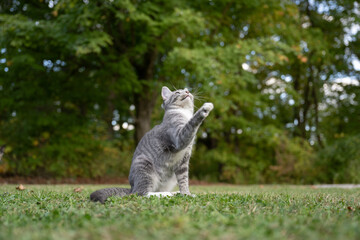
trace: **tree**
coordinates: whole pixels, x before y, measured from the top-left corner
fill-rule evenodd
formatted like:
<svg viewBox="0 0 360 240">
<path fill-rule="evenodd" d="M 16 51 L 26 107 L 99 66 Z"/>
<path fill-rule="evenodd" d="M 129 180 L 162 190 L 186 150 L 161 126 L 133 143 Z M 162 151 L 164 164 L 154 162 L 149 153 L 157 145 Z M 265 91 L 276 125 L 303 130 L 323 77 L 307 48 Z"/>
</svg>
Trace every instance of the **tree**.
<svg viewBox="0 0 360 240">
<path fill-rule="evenodd" d="M 55 1 L 3 1 L 0 10 L 0 25 L 2 29 L 0 40 L 1 59 L 0 64 L 0 141 L 8 144 L 9 172 L 27 175 L 42 174 L 66 176 L 100 176 L 114 169 L 113 159 L 124 158 L 117 167 L 128 167 L 131 153 L 136 143 L 161 117 L 159 93 L 162 85 L 188 87 L 193 91 L 199 90 L 197 105 L 204 100 L 214 102 L 215 109 L 211 117 L 204 123 L 197 141 L 192 173 L 194 177 L 241 183 L 248 182 L 254 183 L 274 181 L 310 182 L 315 179 L 310 165 L 318 159 L 315 151 L 332 143 L 336 134 L 351 133 L 350 127 L 358 129 L 351 123 L 357 120 L 358 87 L 345 85 L 346 94 L 339 93 L 331 96 L 325 92 L 338 76 L 358 76 L 348 59 L 353 59 L 359 52 L 357 39 L 346 31 L 358 21 L 357 3 L 352 1 L 278 1 L 272 0 L 250 1 L 138 1 L 134 0 L 82 1 L 69 0 Z"/>
</svg>

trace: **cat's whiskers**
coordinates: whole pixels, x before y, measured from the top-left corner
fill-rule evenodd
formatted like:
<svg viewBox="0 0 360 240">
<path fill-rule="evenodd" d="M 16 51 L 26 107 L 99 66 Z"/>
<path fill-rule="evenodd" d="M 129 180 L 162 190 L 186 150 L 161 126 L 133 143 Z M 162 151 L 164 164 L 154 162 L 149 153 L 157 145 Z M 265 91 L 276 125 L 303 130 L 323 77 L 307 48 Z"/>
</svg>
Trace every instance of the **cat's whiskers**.
<svg viewBox="0 0 360 240">
<path fill-rule="evenodd" d="M 199 89 L 194 89 L 191 94 L 192 94 L 192 95 L 194 99 L 194 101 L 199 101 L 201 103 L 208 101 L 207 100 L 206 98 L 201 96 L 201 92 L 199 91 L 197 90 Z M 198 110 L 199 108 L 198 106 L 197 108 L 195 104 L 194 106 L 195 110 Z"/>
<path fill-rule="evenodd" d="M 204 102 L 208 100 L 204 97 L 200 96 L 200 94 L 196 93 L 192 93 L 193 96 L 195 100 L 202 102 Z"/>
<path fill-rule="evenodd" d="M 197 88 L 192 91 L 192 95 L 193 95 L 195 99 L 202 99 L 202 92 L 198 90 L 200 89 L 198 88 Z"/>
<path fill-rule="evenodd" d="M 176 92 L 178 90 L 171 81 L 170 83 L 175 90 Z"/>
</svg>

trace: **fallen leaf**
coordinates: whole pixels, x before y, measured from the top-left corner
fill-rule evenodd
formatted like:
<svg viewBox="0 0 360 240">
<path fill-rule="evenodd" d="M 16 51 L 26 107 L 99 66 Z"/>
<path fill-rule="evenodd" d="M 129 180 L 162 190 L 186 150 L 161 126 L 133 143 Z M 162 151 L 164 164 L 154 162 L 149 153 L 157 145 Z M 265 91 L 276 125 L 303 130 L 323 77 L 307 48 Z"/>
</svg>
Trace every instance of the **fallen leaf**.
<svg viewBox="0 0 360 240">
<path fill-rule="evenodd" d="M 355 211 L 355 209 L 353 207 L 349 206 L 346 208 L 350 211 Z"/>
<path fill-rule="evenodd" d="M 75 187 L 74 192 L 82 192 L 83 189 L 85 189 L 81 186 L 81 187 L 76 188 Z"/>
<path fill-rule="evenodd" d="M 17 188 L 16 186 L 16 189 L 22 191 L 26 189 L 21 183 Z"/>
</svg>

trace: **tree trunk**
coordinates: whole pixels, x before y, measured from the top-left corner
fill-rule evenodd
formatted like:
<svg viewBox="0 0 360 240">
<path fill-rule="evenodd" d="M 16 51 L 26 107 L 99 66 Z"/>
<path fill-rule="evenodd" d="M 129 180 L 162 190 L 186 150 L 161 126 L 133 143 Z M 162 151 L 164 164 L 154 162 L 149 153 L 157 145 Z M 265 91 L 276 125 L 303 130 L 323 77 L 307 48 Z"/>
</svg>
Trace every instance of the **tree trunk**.
<svg viewBox="0 0 360 240">
<path fill-rule="evenodd" d="M 305 84 L 304 97 L 304 101 L 302 115 L 302 120 L 299 124 L 301 135 L 303 139 L 308 139 L 307 137 L 306 126 L 308 119 L 308 112 L 312 104 L 311 93 L 315 86 L 314 85 L 314 77 L 312 71 L 311 60 L 314 52 L 310 52 L 308 58 L 308 63 L 309 65 L 307 70 L 309 71 L 309 75 Z"/>
<path fill-rule="evenodd" d="M 316 83 L 314 81 L 314 87 L 313 85 L 312 93 L 314 104 L 315 118 L 315 122 L 316 132 L 315 132 L 318 143 L 321 149 L 322 148 L 324 147 L 320 134 L 319 129 L 319 114 L 318 110 L 319 106 L 317 92 L 318 87 Z M 314 74 L 313 68 L 312 66 L 310 74 Z"/>
<path fill-rule="evenodd" d="M 303 135 L 299 126 L 301 122 L 300 111 L 300 104 L 296 104 L 293 109 L 293 115 L 294 123 L 296 119 L 297 121 L 297 125 L 294 129 L 294 131 L 293 135 L 298 137 L 299 136 Z M 296 73 L 294 77 L 293 86 L 295 91 L 298 92 L 300 91 L 300 64 L 297 64 L 296 67 Z"/>
<path fill-rule="evenodd" d="M 304 93 L 304 102 L 301 116 L 302 118 L 299 122 L 299 128 L 303 139 L 307 139 L 306 128 L 307 118 L 308 110 L 310 109 L 310 105 L 311 105 L 309 93 L 310 93 L 310 84 L 311 80 L 309 78 L 308 81 L 306 83 Z"/>
<path fill-rule="evenodd" d="M 151 129 L 151 116 L 156 102 L 157 94 L 154 92 L 152 92 L 148 89 L 144 88 L 142 93 L 140 94 L 136 94 L 135 97 L 136 116 L 135 123 L 135 140 L 137 144 L 145 134 L 147 132 Z"/>
<path fill-rule="evenodd" d="M 134 95 L 136 111 L 135 128 L 135 140 L 137 144 L 145 134 L 147 132 L 151 129 L 151 117 L 160 89 L 153 89 L 149 86 L 153 85 L 149 83 L 154 80 L 154 69 L 156 60 L 158 56 L 158 51 L 155 45 L 149 48 L 148 52 L 144 55 L 144 62 L 142 66 L 135 65 L 137 72 L 138 78 L 143 81 L 141 93 L 137 93 Z"/>
<path fill-rule="evenodd" d="M 114 103 L 116 99 L 116 94 L 114 90 L 113 91 L 113 87 L 116 81 L 117 77 L 115 76 L 111 79 L 110 84 L 109 92 L 107 100 L 107 106 L 106 111 L 104 114 L 104 119 L 107 125 L 108 139 L 112 139 L 114 136 L 114 132 L 112 124 L 113 117 L 113 113 L 115 109 Z"/>
</svg>

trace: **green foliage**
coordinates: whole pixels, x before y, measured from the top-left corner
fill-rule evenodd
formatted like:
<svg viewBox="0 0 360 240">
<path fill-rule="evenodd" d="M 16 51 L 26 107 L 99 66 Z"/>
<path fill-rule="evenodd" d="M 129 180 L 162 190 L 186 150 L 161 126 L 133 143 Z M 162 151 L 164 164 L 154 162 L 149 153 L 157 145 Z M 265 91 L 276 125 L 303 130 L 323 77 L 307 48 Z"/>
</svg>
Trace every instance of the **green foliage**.
<svg viewBox="0 0 360 240">
<path fill-rule="evenodd" d="M 246 183 L 251 184 L 258 183 L 277 182 L 300 183 L 305 183 L 314 178 L 313 162 L 315 157 L 313 151 L 308 143 L 299 138 L 290 139 L 273 127 L 269 127 L 255 131 L 250 131 L 240 134 L 236 133 L 232 140 L 238 144 L 234 145 L 225 145 L 209 150 L 204 147 L 197 148 L 193 156 L 192 166 L 195 170 L 191 171 L 192 175 L 199 179 L 206 179 L 210 181 L 223 181 L 241 184 Z"/>
<path fill-rule="evenodd" d="M 26 176 L 41 175 L 56 177 L 93 177 L 105 175 L 126 175 L 135 145 L 143 134 L 162 118 L 159 94 L 162 85 L 181 88 L 187 87 L 197 94 L 197 107 L 206 101 L 214 102 L 215 109 L 200 129 L 191 169 L 192 176 L 201 179 L 239 183 L 257 183 L 276 182 L 309 183 L 316 181 L 355 182 L 360 180 L 345 167 L 337 168 L 338 154 L 345 157 L 341 161 L 358 166 L 359 160 L 343 153 L 337 139 L 340 135 L 350 139 L 359 134 L 359 107 L 360 95 L 358 81 L 350 84 L 342 78 L 359 79 L 359 71 L 353 65 L 353 60 L 359 58 L 358 34 L 351 32 L 359 21 L 356 1 L 277 1 L 273 0 L 245 1 L 137 1 L 127 0 L 101 1 L 97 0 L 25 1 L 19 0 L 0 3 L 0 143 L 8 145 L 0 173 Z M 334 167 L 334 172 L 326 171 L 325 177 L 317 173 L 326 163 Z M 320 168 L 313 168 L 315 162 Z"/>
<path fill-rule="evenodd" d="M 328 146 L 319 152 L 319 157 L 316 163 L 316 167 L 318 172 L 317 181 L 321 182 L 336 183 L 358 183 L 360 180 L 359 172 L 360 170 L 360 151 L 359 147 L 360 141 L 360 135 L 354 135 L 356 136 L 341 137 L 332 144 Z"/>
<path fill-rule="evenodd" d="M 16 191 L 14 185 L 2 186 L 0 204 L 0 239 L 7 239 L 120 239 L 257 239 L 345 239 L 356 239 L 360 238 L 359 225 L 360 206 L 358 201 L 360 194 L 359 189 L 313 189 L 309 187 L 267 186 L 263 187 L 255 186 L 248 187 L 220 186 L 193 187 L 191 191 L 197 194 L 196 198 L 179 196 L 167 198 L 129 196 L 122 198 L 112 198 L 104 205 L 88 201 L 88 197 L 91 191 L 105 186 L 87 185 L 82 192 L 73 192 L 74 186 L 67 185 L 59 186 L 42 186 L 32 185 L 23 191 Z"/>
<path fill-rule="evenodd" d="M 15 151 L 11 149 L 7 152 L 7 171 L 16 173 L 20 175 L 24 175 L 48 177 L 95 177 L 108 176 L 127 177 L 130 166 L 130 161 L 133 149 L 131 141 L 122 143 L 110 142 L 102 136 L 106 136 L 105 127 L 98 124 L 93 126 L 89 125 L 81 129 L 77 128 L 71 129 L 67 132 L 63 132 L 59 131 L 50 133 L 48 132 L 42 132 L 39 136 L 28 139 L 22 149 Z M 122 159 L 127 161 L 118 161 Z"/>
</svg>

